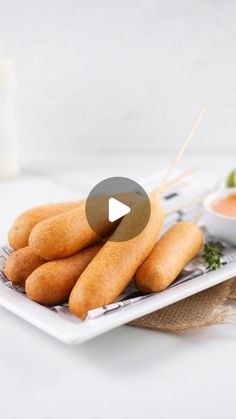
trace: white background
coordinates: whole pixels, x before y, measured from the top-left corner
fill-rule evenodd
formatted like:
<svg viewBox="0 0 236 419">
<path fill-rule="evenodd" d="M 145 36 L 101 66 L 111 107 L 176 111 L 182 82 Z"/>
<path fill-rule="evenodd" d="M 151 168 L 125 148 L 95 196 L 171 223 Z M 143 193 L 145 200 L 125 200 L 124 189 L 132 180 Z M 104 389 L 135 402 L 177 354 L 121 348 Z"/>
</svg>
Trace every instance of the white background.
<svg viewBox="0 0 236 419">
<path fill-rule="evenodd" d="M 69 160 L 85 152 L 92 154 L 120 152 L 124 154 L 138 152 L 167 152 L 176 148 L 196 114 L 203 105 L 208 105 L 208 115 L 199 133 L 198 139 L 191 147 L 191 152 L 236 152 L 235 134 L 236 128 L 236 62 L 235 55 L 236 27 L 235 23 L 236 5 L 235 0 L 182 0 L 178 1 L 164 0 L 92 0 L 88 1 L 74 0 L 0 0 L 0 38 L 4 51 L 15 59 L 17 70 L 19 102 L 19 131 L 23 160 L 32 155 L 37 159 L 48 154 L 52 160 L 60 155 Z"/>
<path fill-rule="evenodd" d="M 56 341 L 0 308 L 1 346 L 0 368 L 1 370 L 0 385 L 1 396 L 0 411 L 1 418 L 8 419 L 66 419 L 158 419 L 235 419 L 236 398 L 235 381 L 235 353 L 236 349 L 235 326 L 215 326 L 211 328 L 179 334 L 173 334 L 151 331 L 124 326 L 77 347 L 68 347 Z"/>
</svg>

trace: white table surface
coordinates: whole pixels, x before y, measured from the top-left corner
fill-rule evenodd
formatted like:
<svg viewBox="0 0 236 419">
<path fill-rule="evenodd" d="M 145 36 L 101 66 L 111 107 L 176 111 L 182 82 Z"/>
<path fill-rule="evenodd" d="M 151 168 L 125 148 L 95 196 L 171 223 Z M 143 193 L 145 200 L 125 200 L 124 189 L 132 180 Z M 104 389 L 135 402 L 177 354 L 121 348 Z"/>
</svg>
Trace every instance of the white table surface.
<svg viewBox="0 0 236 419">
<path fill-rule="evenodd" d="M 229 324 L 176 334 L 152 331 L 124 326 L 92 340 L 79 346 L 69 347 L 57 341 L 0 307 L 0 417 L 6 419 L 25 418 L 43 419 L 52 418 L 62 419 L 112 418 L 182 418 L 235 418 L 236 402 L 235 378 L 236 374 L 236 326 Z M 145 166 L 143 156 L 128 159 L 121 156 L 112 160 L 106 156 L 98 158 L 88 171 L 87 158 L 80 156 L 77 167 L 56 166 L 34 171 L 29 167 L 18 180 L 0 183 L 1 204 L 0 209 L 0 230 L 1 242 L 5 241 L 6 233 L 12 219 L 19 211 L 28 206 L 60 198 L 61 189 L 56 187 L 51 179 L 56 179 L 67 187 L 63 198 L 68 199 L 77 193 L 86 193 L 93 182 L 110 175 L 128 175 L 137 181 L 155 171 L 157 158 L 159 170 L 170 159 L 145 156 Z M 197 162 L 201 163 L 203 168 L 198 177 L 217 180 L 217 176 L 235 165 L 234 156 L 204 158 L 195 157 L 184 159 L 182 167 L 188 167 Z M 34 182 L 41 186 L 33 188 Z"/>
</svg>

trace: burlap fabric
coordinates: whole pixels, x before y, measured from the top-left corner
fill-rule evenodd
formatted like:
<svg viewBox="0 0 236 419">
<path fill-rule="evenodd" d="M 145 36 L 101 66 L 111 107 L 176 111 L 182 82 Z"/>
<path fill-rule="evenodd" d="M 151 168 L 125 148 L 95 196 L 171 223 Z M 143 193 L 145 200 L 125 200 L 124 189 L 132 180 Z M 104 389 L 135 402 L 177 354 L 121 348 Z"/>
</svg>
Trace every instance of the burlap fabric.
<svg viewBox="0 0 236 419">
<path fill-rule="evenodd" d="M 185 299 L 155 312 L 133 321 L 129 325 L 138 327 L 175 332 L 194 329 L 206 326 L 230 322 L 232 313 L 232 308 L 228 303 L 233 300 L 236 300 L 236 277 L 225 282 L 206 290 Z"/>
</svg>

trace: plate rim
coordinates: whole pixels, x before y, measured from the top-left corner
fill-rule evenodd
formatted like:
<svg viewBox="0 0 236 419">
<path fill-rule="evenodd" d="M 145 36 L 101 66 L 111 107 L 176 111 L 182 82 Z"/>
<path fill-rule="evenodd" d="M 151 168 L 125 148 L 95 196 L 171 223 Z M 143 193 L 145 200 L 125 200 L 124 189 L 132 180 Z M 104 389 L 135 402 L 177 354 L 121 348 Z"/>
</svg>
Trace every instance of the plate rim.
<svg viewBox="0 0 236 419">
<path fill-rule="evenodd" d="M 83 321 L 75 318 L 75 321 L 64 319 L 52 310 L 28 299 L 26 295 L 20 293 L 13 289 L 9 288 L 3 283 L 0 284 L 0 305 L 31 324 L 57 339 L 69 345 L 75 345 L 84 342 L 115 328 L 130 322 L 136 319 L 156 311 L 190 296 L 233 278 L 236 274 L 236 261 L 223 266 L 219 270 L 209 272 L 158 293 L 150 295 L 149 298 L 140 301 L 120 308 L 115 311 L 90 320 Z"/>
</svg>

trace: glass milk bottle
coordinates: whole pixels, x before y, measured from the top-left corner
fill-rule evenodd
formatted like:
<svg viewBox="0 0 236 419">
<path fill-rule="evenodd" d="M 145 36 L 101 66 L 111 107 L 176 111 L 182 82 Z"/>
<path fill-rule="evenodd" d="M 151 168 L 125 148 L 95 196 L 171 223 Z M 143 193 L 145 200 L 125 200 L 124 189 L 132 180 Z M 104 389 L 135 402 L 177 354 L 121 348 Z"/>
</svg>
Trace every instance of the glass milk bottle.
<svg viewBox="0 0 236 419">
<path fill-rule="evenodd" d="M 0 55 L 0 179 L 6 179 L 15 176 L 19 173 L 18 146 L 16 136 L 15 107 L 15 73 L 13 61 L 7 56 Z"/>
</svg>

